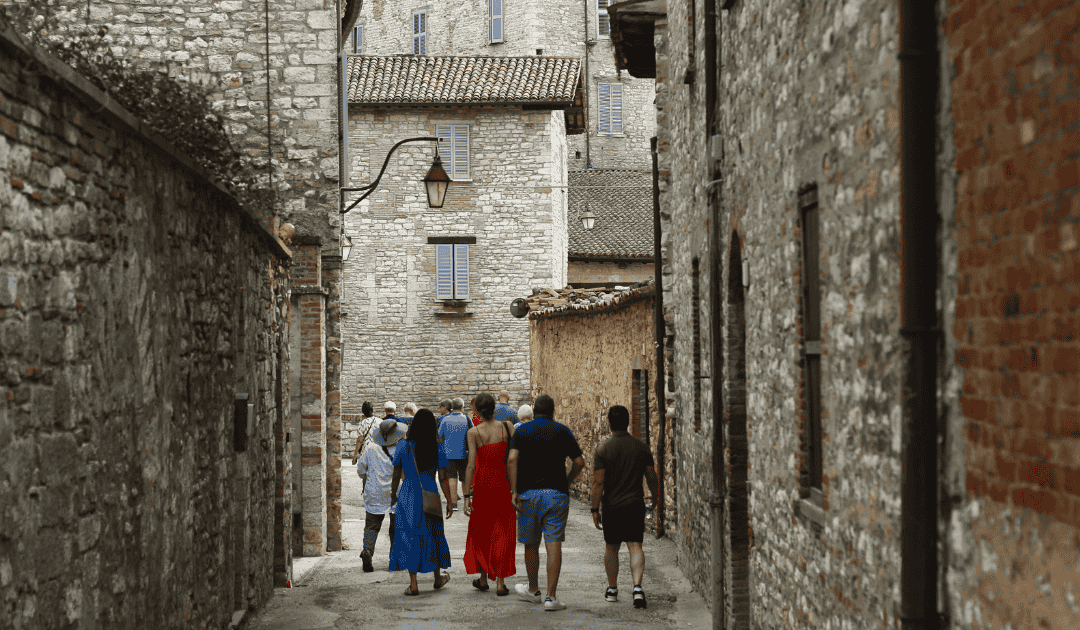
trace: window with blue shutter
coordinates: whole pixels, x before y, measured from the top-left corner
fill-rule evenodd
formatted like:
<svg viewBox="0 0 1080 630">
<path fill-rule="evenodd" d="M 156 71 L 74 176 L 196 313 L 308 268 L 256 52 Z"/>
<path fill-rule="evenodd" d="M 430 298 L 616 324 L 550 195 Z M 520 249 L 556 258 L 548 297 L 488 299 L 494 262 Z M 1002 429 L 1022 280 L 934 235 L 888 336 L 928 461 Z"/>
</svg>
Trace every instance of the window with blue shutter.
<svg viewBox="0 0 1080 630">
<path fill-rule="evenodd" d="M 499 43 L 504 41 L 503 36 L 503 27 L 502 0 L 488 0 L 489 4 L 489 43 Z"/>
<path fill-rule="evenodd" d="M 443 160 L 443 166 L 452 180 L 471 180 L 471 174 L 469 135 L 469 125 L 436 125 L 436 134 L 439 138 L 439 153 Z"/>
<path fill-rule="evenodd" d="M 364 25 L 356 25 L 353 29 L 350 39 L 348 51 L 353 54 L 363 54 L 364 46 Z"/>
<path fill-rule="evenodd" d="M 436 300 L 468 300 L 470 296 L 469 260 L 469 244 L 438 244 L 436 252 L 437 271 L 436 280 Z"/>
<path fill-rule="evenodd" d="M 414 54 L 426 54 L 427 7 L 416 9 L 413 13 L 413 28 Z"/>
<path fill-rule="evenodd" d="M 598 83 L 598 134 L 619 134 L 623 133 L 622 116 L 622 83 Z"/>
<path fill-rule="evenodd" d="M 610 37 L 610 26 L 609 15 L 607 9 L 609 5 L 609 0 L 597 0 L 597 32 L 599 37 Z"/>
</svg>

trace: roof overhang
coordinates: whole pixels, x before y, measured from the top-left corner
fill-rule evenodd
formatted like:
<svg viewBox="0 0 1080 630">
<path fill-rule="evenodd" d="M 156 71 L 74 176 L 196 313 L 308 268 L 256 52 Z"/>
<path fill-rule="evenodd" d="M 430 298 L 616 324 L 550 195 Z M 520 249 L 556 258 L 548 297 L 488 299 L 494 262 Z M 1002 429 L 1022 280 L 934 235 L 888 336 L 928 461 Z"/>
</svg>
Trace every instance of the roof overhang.
<svg viewBox="0 0 1080 630">
<path fill-rule="evenodd" d="M 341 31 L 340 36 L 339 49 L 344 47 L 347 43 L 352 30 L 360 14 L 363 3 L 363 0 L 344 0 L 341 10 Z"/>
<path fill-rule="evenodd" d="M 608 9 L 610 17 L 611 33 L 610 37 L 614 47 L 614 54 L 617 69 L 625 70 L 632 76 L 638 78 L 656 78 L 656 53 L 654 41 L 654 24 L 656 20 L 666 16 L 666 0 L 629 0 L 610 5 Z"/>
</svg>

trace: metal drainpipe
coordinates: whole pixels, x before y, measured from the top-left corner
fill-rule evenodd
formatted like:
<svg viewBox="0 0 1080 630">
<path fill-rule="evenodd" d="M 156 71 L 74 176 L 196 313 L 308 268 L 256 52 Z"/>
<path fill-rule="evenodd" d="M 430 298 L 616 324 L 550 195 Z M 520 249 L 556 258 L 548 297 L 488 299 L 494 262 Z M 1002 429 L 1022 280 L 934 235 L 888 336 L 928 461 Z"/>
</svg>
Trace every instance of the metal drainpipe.
<svg viewBox="0 0 1080 630">
<path fill-rule="evenodd" d="M 666 330 L 663 308 L 663 297 L 661 229 L 658 176 L 658 139 L 654 136 L 651 140 L 653 197 L 654 259 L 654 319 L 656 358 L 654 383 L 659 423 L 659 431 L 657 448 L 658 472 L 657 496 L 655 500 L 656 538 L 663 537 L 665 530 L 665 508 L 666 504 L 664 491 L 665 465 L 666 414 L 664 337 Z"/>
<path fill-rule="evenodd" d="M 936 630 L 940 626 L 937 605 L 938 584 L 937 529 L 938 484 L 937 407 L 936 395 L 938 326 L 936 313 L 937 251 L 936 163 L 937 37 L 935 3 L 922 0 L 901 0 L 899 44 L 901 128 L 901 216 L 902 244 L 901 297 L 903 318 L 901 332 L 909 344 L 902 394 L 901 627 L 905 630 Z"/>
<path fill-rule="evenodd" d="M 585 139 L 586 166 L 585 170 L 591 168 L 589 116 L 588 113 L 591 96 L 590 88 L 591 86 L 591 77 L 589 71 L 589 61 L 590 51 L 588 33 L 588 13 L 590 0 L 584 0 L 583 7 L 583 24 L 584 70 L 583 86 L 584 100 L 584 119 L 586 126 L 584 131 Z"/>
<path fill-rule="evenodd" d="M 726 598 L 724 573 L 726 564 L 726 547 L 724 537 L 724 527 L 726 519 L 727 477 L 724 454 L 726 447 L 723 419 L 723 363 L 722 314 L 723 274 L 721 224 L 722 173 L 713 155 L 713 139 L 718 133 L 717 117 L 718 109 L 717 98 L 719 42 L 716 26 L 716 0 L 707 0 L 704 4 L 704 58 L 706 125 L 706 174 L 710 183 L 706 188 L 709 218 L 710 329 L 711 343 L 711 411 L 714 435 L 711 463 L 716 483 L 709 501 L 711 516 L 710 544 L 712 548 L 712 610 L 713 628 L 726 629 Z"/>
</svg>

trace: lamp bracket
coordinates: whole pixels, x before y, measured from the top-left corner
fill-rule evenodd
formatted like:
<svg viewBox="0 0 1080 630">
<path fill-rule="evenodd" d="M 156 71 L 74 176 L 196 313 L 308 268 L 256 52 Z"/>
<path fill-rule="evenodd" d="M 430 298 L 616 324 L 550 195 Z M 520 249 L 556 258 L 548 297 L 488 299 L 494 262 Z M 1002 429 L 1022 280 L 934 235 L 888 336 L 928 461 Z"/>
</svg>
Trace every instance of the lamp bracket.
<svg viewBox="0 0 1080 630">
<path fill-rule="evenodd" d="M 416 137 L 402 140 L 395 144 L 388 153 L 377 177 L 373 183 L 361 187 L 349 188 L 344 187 L 339 189 L 342 193 L 349 192 L 366 191 L 362 196 L 342 211 L 341 214 L 346 214 L 367 197 L 376 189 L 388 165 L 390 159 L 394 152 L 403 144 L 413 142 L 430 141 L 436 143 L 436 153 L 438 150 L 438 137 Z"/>
</svg>

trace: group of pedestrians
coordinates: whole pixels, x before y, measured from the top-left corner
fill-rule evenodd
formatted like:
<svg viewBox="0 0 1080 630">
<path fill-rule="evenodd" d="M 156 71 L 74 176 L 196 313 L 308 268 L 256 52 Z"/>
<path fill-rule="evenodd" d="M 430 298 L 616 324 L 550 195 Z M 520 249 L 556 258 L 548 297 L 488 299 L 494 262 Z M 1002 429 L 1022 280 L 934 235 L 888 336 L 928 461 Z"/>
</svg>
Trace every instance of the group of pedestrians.
<svg viewBox="0 0 1080 630">
<path fill-rule="evenodd" d="M 499 392 L 499 404 L 491 394 L 481 393 L 471 400 L 472 418 L 465 416 L 463 398 L 445 399 L 440 404 L 440 417 L 409 402 L 404 417 L 397 417 L 394 402 L 384 403 L 385 418 L 374 419 L 370 402 L 365 404 L 352 459 L 363 482 L 366 516 L 362 557 L 364 572 L 373 571 L 372 556 L 386 514 L 391 514 L 389 571 L 408 570 L 411 580 L 405 596 L 418 595 L 417 574 L 434 573 L 433 588 L 439 589 L 450 580 L 451 558 L 442 521 L 455 515 L 459 485 L 465 515 L 470 519 L 463 562 L 467 574 L 479 574 L 471 586 L 485 592 L 494 580 L 499 597 L 511 593 L 504 580 L 516 574 L 516 543 L 522 543 L 528 582 L 515 585 L 516 594 L 553 612 L 567 608 L 556 596 L 569 508 L 569 486 L 584 468 L 584 456 L 570 428 L 555 421 L 554 399 L 544 393 L 536 397 L 533 406 L 510 407 L 508 392 Z M 625 541 L 630 554 L 634 607 L 647 607 L 642 585 L 644 558 L 642 546 L 646 508 L 642 481 L 643 477 L 655 497 L 657 482 L 652 456 L 645 444 L 628 434 L 629 414 L 625 407 L 616 405 L 607 413 L 613 436 L 595 452 L 591 497 L 594 526 L 604 531 L 607 586 L 605 601 L 618 602 L 618 550 Z M 546 593 L 539 586 L 539 543 L 544 542 L 546 553 Z M 439 488 L 448 501 L 444 510 L 438 495 Z"/>
</svg>

